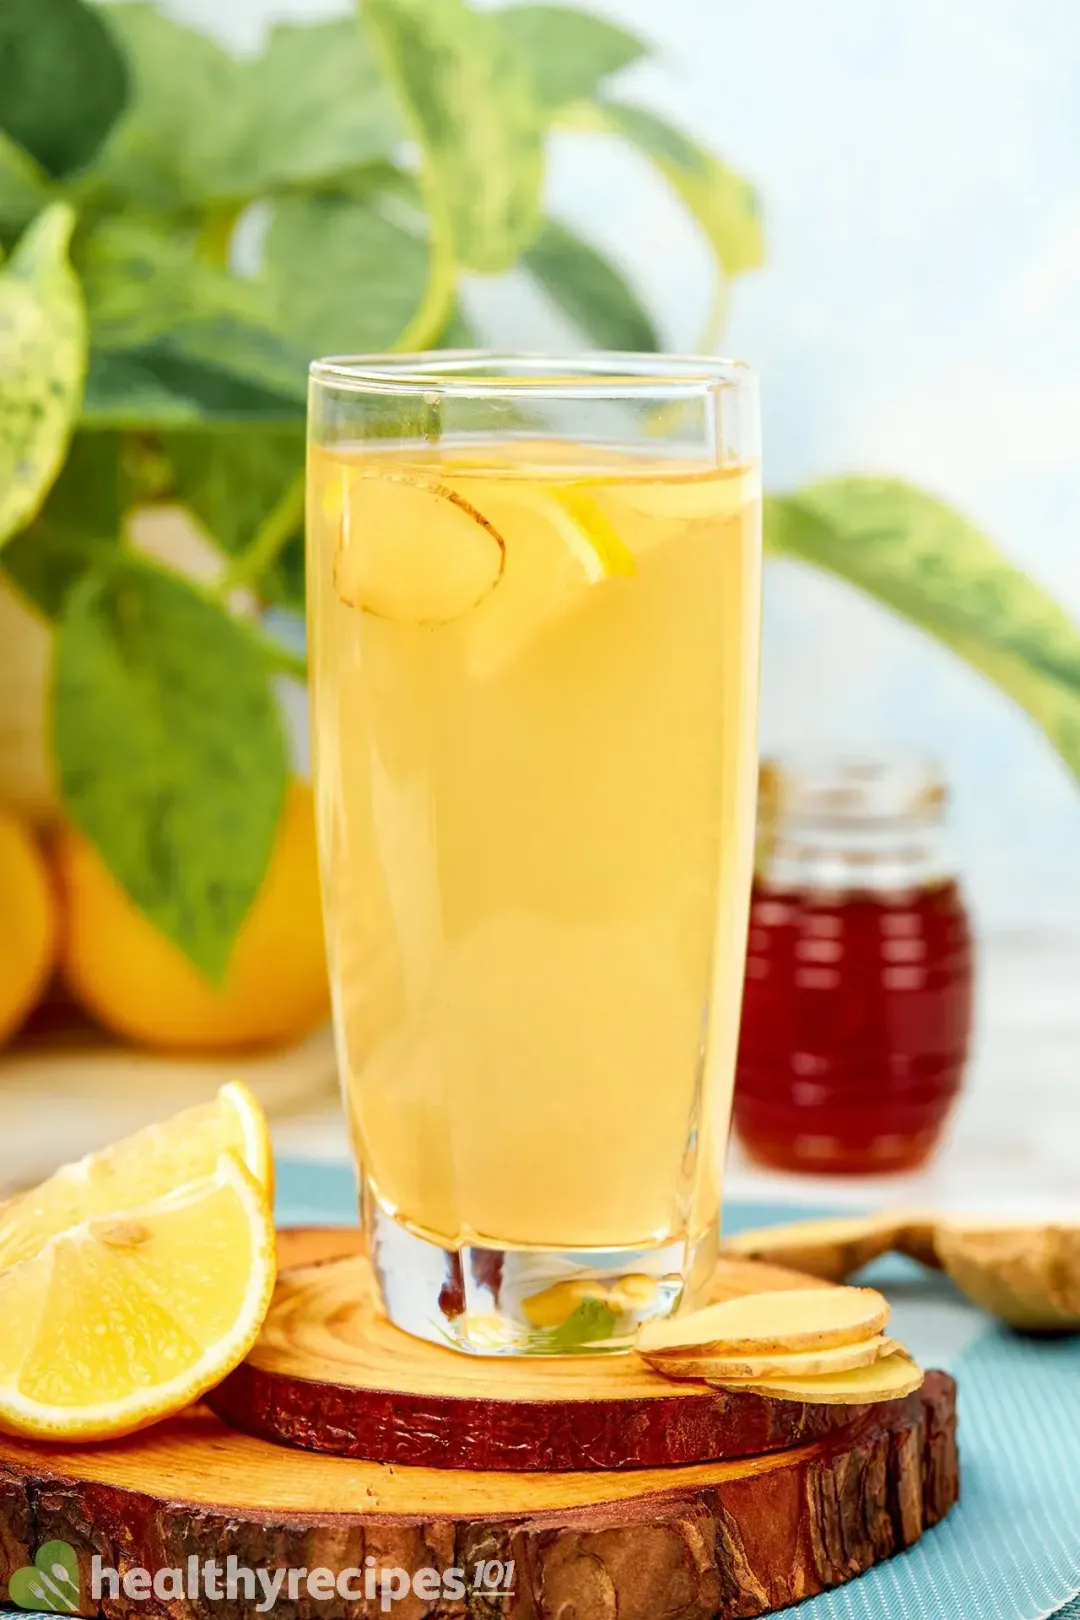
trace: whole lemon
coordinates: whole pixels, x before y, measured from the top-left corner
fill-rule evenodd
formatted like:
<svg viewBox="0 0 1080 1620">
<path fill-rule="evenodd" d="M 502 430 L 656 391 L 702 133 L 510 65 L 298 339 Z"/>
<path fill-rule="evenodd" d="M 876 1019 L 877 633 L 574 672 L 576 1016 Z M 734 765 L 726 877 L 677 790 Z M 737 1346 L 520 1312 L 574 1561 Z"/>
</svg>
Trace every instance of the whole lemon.
<svg viewBox="0 0 1080 1620">
<path fill-rule="evenodd" d="M 208 1052 L 295 1042 L 325 1021 L 330 1008 L 320 899 L 312 792 L 307 784 L 296 781 L 290 784 L 269 867 L 237 939 L 223 984 L 213 985 L 134 905 L 88 840 L 73 828 L 64 829 L 57 842 L 57 867 L 67 913 L 62 955 L 62 974 L 74 997 L 102 1024 L 124 1038 L 159 1049 Z"/>
<path fill-rule="evenodd" d="M 46 861 L 31 832 L 10 813 L 0 810 L 0 1044 L 14 1033 L 33 1009 L 45 987 L 56 955 L 56 905 Z"/>
</svg>

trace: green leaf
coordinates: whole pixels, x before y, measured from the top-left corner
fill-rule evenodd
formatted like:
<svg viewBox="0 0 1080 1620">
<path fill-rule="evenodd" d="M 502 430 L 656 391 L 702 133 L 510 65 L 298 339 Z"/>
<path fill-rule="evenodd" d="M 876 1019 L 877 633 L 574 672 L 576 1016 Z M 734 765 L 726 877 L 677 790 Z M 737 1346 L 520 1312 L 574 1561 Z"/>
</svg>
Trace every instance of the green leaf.
<svg viewBox="0 0 1080 1620">
<path fill-rule="evenodd" d="M 239 61 L 203 33 L 178 23 L 141 0 L 127 0 L 104 11 L 131 60 L 134 83 L 133 106 L 104 155 L 88 195 L 106 205 L 117 195 L 149 209 L 168 210 L 253 198 L 279 187 L 324 182 L 360 165 L 388 157 L 402 138 L 396 106 L 356 18 L 345 17 L 320 23 L 275 27 L 261 56 Z"/>
<path fill-rule="evenodd" d="M 67 204 L 57 203 L 48 208 L 25 233 L 5 266 L 0 269 L 0 546 L 34 517 L 61 465 L 79 408 L 86 366 L 86 323 L 80 286 L 66 256 L 75 218 Z"/>
<path fill-rule="evenodd" d="M 124 473 L 118 435 L 109 433 L 75 434 L 66 462 L 35 522 L 11 540 L 0 558 L 0 570 L 47 618 L 59 617 L 69 591 L 86 571 L 104 559 L 118 544 L 128 500 L 128 481 Z"/>
<path fill-rule="evenodd" d="M 150 210 L 179 210 L 229 194 L 234 155 L 247 136 L 251 109 L 244 94 L 245 68 L 210 38 L 171 19 L 147 0 L 126 0 L 102 7 L 101 13 L 129 63 L 131 91 L 127 112 L 113 132 L 85 185 L 86 206 L 106 208 L 121 199 Z"/>
<path fill-rule="evenodd" d="M 143 912 L 213 980 L 223 978 L 238 930 L 266 870 L 286 787 L 287 761 L 282 725 L 259 646 L 252 635 L 186 581 L 127 555 L 112 566 L 86 576 L 70 594 L 57 635 L 53 676 L 53 741 L 61 789 L 69 813 Z"/>
<path fill-rule="evenodd" d="M 537 4 L 509 8 L 496 13 L 500 25 L 527 64 L 542 108 L 551 113 L 595 94 L 603 80 L 645 57 L 648 49 L 643 42 L 624 30 L 586 12 L 562 6 Z"/>
<path fill-rule="evenodd" d="M 909 484 L 888 478 L 855 476 L 823 480 L 787 497 L 766 501 L 766 535 L 770 550 L 809 561 L 857 585 L 948 646 L 998 684 L 1032 715 L 1076 774 L 1080 776 L 1080 632 L 1046 592 L 1004 558 L 984 535 L 951 507 Z"/>
<path fill-rule="evenodd" d="M 302 427 L 285 426 L 225 434 L 218 432 L 193 432 L 165 436 L 162 446 L 174 469 L 176 494 L 190 508 L 206 531 L 224 553 L 235 557 L 251 542 L 253 535 L 304 467 L 305 434 Z"/>
<path fill-rule="evenodd" d="M 302 426 L 232 432 L 182 433 L 165 436 L 163 447 L 174 469 L 176 494 L 187 505 L 210 537 L 226 555 L 240 559 L 267 534 L 267 523 L 277 524 L 271 537 L 274 556 L 246 579 L 264 600 L 295 607 L 303 605 L 303 537 L 302 482 L 305 454 L 305 435 Z"/>
<path fill-rule="evenodd" d="M 82 427 L 92 430 L 123 428 L 151 430 L 186 424 L 198 425 L 210 413 L 192 391 L 176 387 L 160 375 L 153 351 L 115 354 L 91 350 L 81 419 Z"/>
<path fill-rule="evenodd" d="M 662 345 L 647 311 L 622 275 L 599 251 L 564 225 L 548 219 L 539 238 L 524 256 L 524 264 L 549 294 L 599 348 L 618 350 L 656 350 Z"/>
<path fill-rule="evenodd" d="M 7 236 L 20 232 L 51 200 L 53 187 L 49 177 L 29 152 L 0 130 L 0 235 Z"/>
<path fill-rule="evenodd" d="M 244 279 L 207 263 L 198 255 L 193 238 L 159 219 L 105 219 L 90 232 L 79 254 L 96 350 L 152 351 L 228 373 L 242 383 L 293 399 L 299 413 L 306 402 L 308 354 L 283 333 L 291 324 L 285 317 L 278 328 L 273 300 L 260 282 Z"/>
<path fill-rule="evenodd" d="M 270 306 L 256 285 L 204 261 L 198 254 L 194 239 L 166 220 L 118 217 L 103 218 L 79 245 L 76 262 L 82 278 L 94 345 L 100 349 L 139 348 L 188 326 L 224 317 L 267 326 Z"/>
<path fill-rule="evenodd" d="M 562 1324 L 544 1337 L 544 1349 L 550 1353 L 571 1353 L 588 1350 L 591 1345 L 612 1338 L 617 1324 L 617 1312 L 603 1300 L 596 1298 L 586 1298 L 579 1303 Z"/>
<path fill-rule="evenodd" d="M 765 257 L 760 201 L 752 185 L 700 145 L 650 110 L 616 100 L 604 100 L 575 108 L 567 118 L 575 127 L 605 131 L 626 139 L 654 164 L 699 222 L 726 276 L 730 277 L 760 267 Z"/>
<path fill-rule="evenodd" d="M 0 8 L 0 128 L 28 151 L 53 177 L 62 177 L 89 164 L 122 111 L 128 96 L 128 82 L 124 60 L 99 12 L 80 0 L 4 0 Z"/>
<path fill-rule="evenodd" d="M 263 55 L 244 65 L 242 94 L 251 110 L 247 128 L 231 159 L 226 181 L 231 195 L 257 195 L 281 186 L 326 182 L 364 164 L 389 157 L 403 137 L 397 108 L 356 16 L 348 16 L 317 23 L 274 27 Z"/>
<path fill-rule="evenodd" d="M 358 200 L 341 197 L 292 197 L 279 200 L 265 238 L 262 280 L 278 323 L 286 327 L 309 356 L 385 351 L 400 343 L 423 299 L 430 269 L 430 246 L 386 214 L 375 195 Z"/>
<path fill-rule="evenodd" d="M 437 238 L 447 234 L 457 260 L 474 270 L 495 273 L 511 268 L 540 231 L 540 196 L 543 168 L 542 114 L 527 66 L 495 16 L 475 12 L 462 0 L 362 0 L 363 15 L 374 44 L 379 48 L 408 124 L 422 147 L 425 196 Z"/>
<path fill-rule="evenodd" d="M 309 359 L 314 357 L 298 342 L 269 326 L 260 326 L 249 320 L 222 316 L 214 320 L 193 321 L 177 328 L 152 347 L 166 364 L 171 357 L 174 367 L 194 367 L 218 372 L 234 390 L 246 387 L 254 400 L 260 395 L 281 400 L 282 409 L 273 414 L 291 419 L 303 419 L 306 407 Z"/>
<path fill-rule="evenodd" d="M 127 428 L 134 430 L 197 428 L 209 422 L 245 426 L 255 423 L 304 421 L 304 404 L 298 384 L 290 392 L 265 386 L 213 362 L 222 356 L 215 349 L 212 330 L 193 329 L 184 334 L 138 350 L 120 352 L 92 351 L 80 425 L 89 429 Z M 233 331 L 234 347 L 241 362 L 243 343 Z M 251 354 L 253 372 L 259 355 Z M 222 348 L 231 335 L 224 332 Z"/>
</svg>

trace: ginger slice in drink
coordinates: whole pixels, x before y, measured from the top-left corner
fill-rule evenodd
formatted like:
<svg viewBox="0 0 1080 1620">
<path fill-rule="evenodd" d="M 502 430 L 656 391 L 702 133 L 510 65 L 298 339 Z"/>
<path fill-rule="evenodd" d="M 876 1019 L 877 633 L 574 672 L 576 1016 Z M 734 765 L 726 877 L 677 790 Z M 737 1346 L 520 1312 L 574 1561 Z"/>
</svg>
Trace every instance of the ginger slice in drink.
<svg viewBox="0 0 1080 1620">
<path fill-rule="evenodd" d="M 717 1382 L 814 1377 L 843 1372 L 869 1365 L 900 1350 L 901 1346 L 893 1339 L 879 1335 L 863 1341 L 820 1349 L 783 1353 L 725 1357 L 713 1354 L 669 1353 L 648 1360 L 667 1376 Z"/>
<path fill-rule="evenodd" d="M 644 1326 L 637 1335 L 636 1348 L 649 1358 L 689 1351 L 727 1356 L 785 1353 L 859 1342 L 880 1334 L 888 1321 L 889 1307 L 884 1298 L 873 1289 L 849 1287 L 769 1291 L 739 1297 Z"/>
<path fill-rule="evenodd" d="M 905 1354 L 898 1352 L 867 1365 L 821 1376 L 807 1376 L 732 1382 L 709 1380 L 720 1387 L 776 1399 L 812 1404 L 863 1405 L 902 1398 L 918 1389 L 924 1380 L 924 1370 Z"/>
<path fill-rule="evenodd" d="M 412 470 L 362 469 L 351 476 L 344 501 L 334 575 L 337 594 L 344 603 L 384 619 L 415 624 L 446 624 L 470 612 L 496 587 L 504 570 L 506 548 L 502 537 L 489 520 L 460 493 L 441 481 Z"/>
<path fill-rule="evenodd" d="M 471 673 L 481 680 L 496 679 L 541 637 L 614 583 L 625 584 L 636 572 L 635 557 L 587 484 L 491 478 L 461 479 L 454 486 L 488 515 L 507 541 L 506 567 L 497 589 L 489 594 L 468 622 L 468 662 Z"/>
</svg>

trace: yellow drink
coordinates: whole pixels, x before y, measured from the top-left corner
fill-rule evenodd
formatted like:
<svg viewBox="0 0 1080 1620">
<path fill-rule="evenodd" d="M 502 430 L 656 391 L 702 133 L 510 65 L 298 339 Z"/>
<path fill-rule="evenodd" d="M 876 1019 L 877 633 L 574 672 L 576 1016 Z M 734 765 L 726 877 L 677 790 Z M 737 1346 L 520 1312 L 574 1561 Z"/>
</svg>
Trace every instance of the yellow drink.
<svg viewBox="0 0 1080 1620">
<path fill-rule="evenodd" d="M 595 1246 L 663 1243 L 686 1225 L 689 1207 L 688 1121 L 725 1120 L 744 941 L 751 830 L 759 574 L 754 473 L 738 468 L 692 479 L 644 460 L 607 463 L 595 453 L 575 468 L 565 447 L 540 478 L 529 465 L 541 446 L 477 457 L 317 452 L 311 488 L 315 552 L 337 553 L 341 511 L 387 472 L 386 521 L 393 521 L 399 469 L 460 496 L 496 530 L 506 549 L 501 577 L 452 618 L 415 623 L 343 601 L 328 566 L 315 599 L 316 729 L 324 833 L 333 864 L 326 895 L 351 1116 L 361 1154 L 381 1198 L 398 1218 L 444 1244 Z M 591 579 L 562 526 L 577 521 L 590 544 L 582 496 L 627 551 L 619 570 Z M 432 529 L 444 517 L 437 493 L 429 503 Z"/>
<path fill-rule="evenodd" d="M 549 438 L 313 444 L 309 477 L 310 633 L 314 674 L 313 723 L 327 929 L 343 1085 L 372 1230 L 393 1226 L 381 1273 L 393 1319 L 478 1350 L 502 1348 L 496 1316 L 553 1329 L 579 1301 L 599 1298 L 613 1314 L 612 1336 L 632 1329 L 623 1284 L 663 1311 L 713 1251 L 733 1081 L 751 868 L 760 587 L 758 468 Z M 423 1267 L 430 1248 L 447 1263 L 439 1310 L 454 1323 L 402 1320 L 384 1272 Z M 596 1250 L 613 1257 L 607 1283 L 590 1282 Z M 496 1275 L 477 1252 L 498 1251 Z"/>
</svg>

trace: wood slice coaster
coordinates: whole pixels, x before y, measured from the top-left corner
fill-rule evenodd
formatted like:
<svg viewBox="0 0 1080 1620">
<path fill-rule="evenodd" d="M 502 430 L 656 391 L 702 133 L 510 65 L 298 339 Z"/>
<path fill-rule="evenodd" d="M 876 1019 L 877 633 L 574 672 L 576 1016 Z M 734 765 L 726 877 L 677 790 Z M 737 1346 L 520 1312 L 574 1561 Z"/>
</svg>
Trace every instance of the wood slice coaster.
<svg viewBox="0 0 1080 1620">
<path fill-rule="evenodd" d="M 636 1468 L 696 1464 L 772 1453 L 837 1434 L 864 1416 L 871 1408 L 805 1404 L 716 1389 L 704 1383 L 668 1380 L 633 1354 L 586 1357 L 476 1358 L 411 1337 L 390 1325 L 378 1305 L 374 1280 L 355 1231 L 331 1230 L 281 1233 L 280 1256 L 284 1268 L 263 1334 L 250 1358 L 209 1397 L 215 1411 L 238 1429 L 281 1443 L 363 1460 L 455 1469 L 546 1471 Z M 718 1262 L 711 1293 L 716 1300 L 775 1287 L 823 1286 L 799 1273 L 750 1261 L 730 1259 Z"/>
<path fill-rule="evenodd" d="M 362 1581 L 385 1573 L 401 1619 L 502 1616 L 504 1620 L 651 1620 L 659 1614 L 701 1620 L 757 1616 L 846 1581 L 912 1543 L 946 1513 L 958 1495 L 953 1381 L 934 1372 L 918 1394 L 866 1410 L 847 1428 L 808 1445 L 769 1456 L 678 1468 L 562 1474 L 485 1473 L 404 1468 L 280 1448 L 230 1429 L 203 1405 L 126 1441 L 58 1448 L 0 1436 L 0 1602 L 14 1573 L 48 1540 L 68 1541 L 79 1556 L 83 1613 L 191 1620 L 253 1620 L 262 1589 L 239 1586 L 224 1608 L 189 1572 L 212 1560 L 222 1581 L 228 1556 L 249 1570 L 329 1571 L 341 1587 L 281 1604 L 286 1614 L 352 1620 L 390 1610 L 362 1597 Z M 92 1555 L 120 1573 L 173 1571 L 159 1599 L 91 1601 Z M 497 1582 L 498 1594 L 436 1597 L 415 1583 L 406 1599 L 400 1581 L 445 1581 L 454 1570 L 471 1586 Z"/>
</svg>

